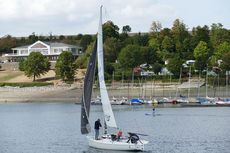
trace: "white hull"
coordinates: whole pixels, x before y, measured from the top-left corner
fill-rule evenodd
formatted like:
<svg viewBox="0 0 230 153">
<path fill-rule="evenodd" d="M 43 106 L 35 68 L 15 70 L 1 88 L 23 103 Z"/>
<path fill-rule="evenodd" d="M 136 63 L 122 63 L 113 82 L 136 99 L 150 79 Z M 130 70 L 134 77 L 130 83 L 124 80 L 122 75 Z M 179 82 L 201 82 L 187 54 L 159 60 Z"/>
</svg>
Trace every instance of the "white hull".
<svg viewBox="0 0 230 153">
<path fill-rule="evenodd" d="M 230 102 L 219 101 L 215 103 L 217 104 L 215 105 L 230 105 Z"/>
<path fill-rule="evenodd" d="M 121 150 L 125 151 L 123 150 L 138 151 L 144 151 L 144 144 L 146 144 L 149 142 L 144 140 L 139 141 L 136 143 L 130 143 L 132 142 L 127 143 L 127 139 L 123 140 L 122 139 L 119 141 L 112 141 L 111 139 L 107 138 L 103 138 L 100 140 L 95 140 L 95 139 L 91 137 L 87 137 L 89 144 L 90 147 L 98 148 L 98 149 L 115 150 Z"/>
</svg>

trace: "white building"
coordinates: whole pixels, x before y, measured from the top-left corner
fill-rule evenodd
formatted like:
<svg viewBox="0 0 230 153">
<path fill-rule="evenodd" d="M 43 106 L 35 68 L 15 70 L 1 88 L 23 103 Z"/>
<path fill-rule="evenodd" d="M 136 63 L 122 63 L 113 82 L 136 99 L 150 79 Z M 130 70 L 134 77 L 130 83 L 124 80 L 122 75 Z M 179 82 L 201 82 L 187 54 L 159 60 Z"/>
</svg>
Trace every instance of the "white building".
<svg viewBox="0 0 230 153">
<path fill-rule="evenodd" d="M 63 51 L 71 51 L 73 54 L 75 58 L 76 58 L 83 55 L 82 48 L 82 47 L 67 44 L 63 43 L 51 42 L 46 42 L 38 41 L 30 45 L 13 48 L 12 47 L 13 53 L 11 54 L 5 54 L 4 56 L 8 58 L 9 61 L 18 61 L 22 59 L 24 59 L 26 60 L 30 53 L 33 52 L 39 52 L 45 56 L 51 61 L 56 61 L 58 57 L 62 52 Z"/>
</svg>

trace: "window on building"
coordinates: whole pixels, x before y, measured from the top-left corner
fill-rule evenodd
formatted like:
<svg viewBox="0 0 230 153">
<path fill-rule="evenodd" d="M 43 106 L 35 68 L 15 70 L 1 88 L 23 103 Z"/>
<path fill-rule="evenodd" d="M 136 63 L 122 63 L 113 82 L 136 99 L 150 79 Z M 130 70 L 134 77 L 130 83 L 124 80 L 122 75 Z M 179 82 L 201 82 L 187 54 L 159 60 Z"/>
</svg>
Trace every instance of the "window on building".
<svg viewBox="0 0 230 153">
<path fill-rule="evenodd" d="M 63 48 L 57 48 L 55 49 L 54 50 L 55 55 L 56 54 L 60 54 L 63 50 Z"/>
<path fill-rule="evenodd" d="M 71 52 L 74 54 L 76 54 L 76 48 L 71 48 Z"/>
<path fill-rule="evenodd" d="M 21 49 L 20 54 L 28 54 L 28 50 L 22 50 Z"/>
<path fill-rule="evenodd" d="M 58 49 L 54 49 L 54 53 L 59 53 L 59 50 Z"/>
<path fill-rule="evenodd" d="M 44 55 L 48 54 L 48 49 L 40 49 L 36 48 L 38 49 L 30 49 L 30 52 L 39 52 Z"/>
</svg>

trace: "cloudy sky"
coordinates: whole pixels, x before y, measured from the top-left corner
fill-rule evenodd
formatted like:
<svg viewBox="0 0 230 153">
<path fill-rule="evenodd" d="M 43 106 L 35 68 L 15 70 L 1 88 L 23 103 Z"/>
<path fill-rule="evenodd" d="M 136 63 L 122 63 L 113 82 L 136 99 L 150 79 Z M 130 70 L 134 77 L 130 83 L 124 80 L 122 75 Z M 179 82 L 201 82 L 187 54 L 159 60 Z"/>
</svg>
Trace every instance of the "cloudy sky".
<svg viewBox="0 0 230 153">
<path fill-rule="evenodd" d="M 150 28 L 152 21 L 159 21 L 163 27 L 171 28 L 174 20 L 178 18 L 186 24 L 191 31 L 192 27 L 207 25 L 209 26 L 213 23 L 222 23 L 224 27 L 230 29 L 230 0 L 0 0 L 0 37 L 9 34 L 13 36 L 29 36 L 33 31 L 37 35 L 49 35 L 50 32 L 54 35 L 73 35 L 81 33 L 84 34 L 94 34 L 97 30 L 99 11 L 99 7 L 102 3 L 104 7 L 103 14 L 103 21 L 111 20 L 121 28 L 125 25 L 130 25 L 132 32 L 148 32 Z"/>
</svg>

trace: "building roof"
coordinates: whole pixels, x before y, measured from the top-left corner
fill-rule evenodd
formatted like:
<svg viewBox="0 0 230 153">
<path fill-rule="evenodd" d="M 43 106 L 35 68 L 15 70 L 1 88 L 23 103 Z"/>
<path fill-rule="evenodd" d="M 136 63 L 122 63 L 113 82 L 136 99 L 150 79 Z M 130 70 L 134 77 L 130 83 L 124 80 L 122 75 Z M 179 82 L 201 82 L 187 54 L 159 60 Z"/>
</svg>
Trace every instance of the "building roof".
<svg viewBox="0 0 230 153">
<path fill-rule="evenodd" d="M 11 49 L 18 49 L 23 48 L 27 48 L 31 45 L 24 45 L 26 46 L 21 46 L 13 48 Z"/>
<path fill-rule="evenodd" d="M 73 45 L 63 43 L 53 42 L 42 42 L 50 46 L 51 47 L 74 47 L 81 48 L 81 47 Z"/>
<path fill-rule="evenodd" d="M 78 46 L 62 43 L 54 42 L 46 42 L 40 41 L 51 47 L 67 47 L 74 48 L 72 47 L 76 48 L 74 47 L 79 48 L 83 48 Z M 27 48 L 32 45 L 24 45 L 26 46 L 21 46 L 13 48 L 11 49 L 18 49 Z"/>
</svg>

